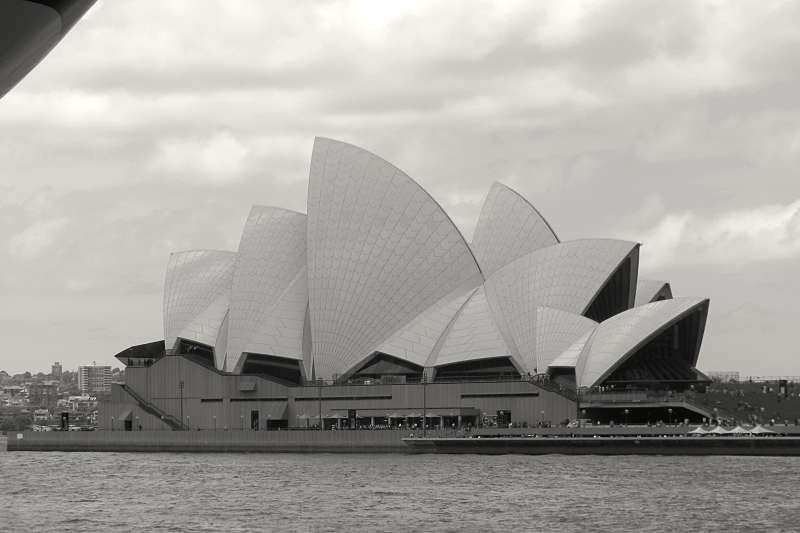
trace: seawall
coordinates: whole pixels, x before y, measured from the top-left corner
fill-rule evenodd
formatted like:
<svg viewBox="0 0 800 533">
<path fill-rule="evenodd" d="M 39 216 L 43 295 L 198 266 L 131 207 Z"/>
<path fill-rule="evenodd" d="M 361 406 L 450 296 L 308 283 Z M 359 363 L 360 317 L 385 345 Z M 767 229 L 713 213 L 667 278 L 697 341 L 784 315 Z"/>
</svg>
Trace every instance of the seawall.
<svg viewBox="0 0 800 533">
<path fill-rule="evenodd" d="M 473 432 L 471 438 L 430 431 L 425 439 L 418 432 L 413 439 L 408 431 L 383 430 L 369 431 L 170 431 L 8 432 L 7 451 L 144 452 L 249 452 L 272 453 L 458 453 L 501 454 L 605 454 L 716 455 L 800 455 L 800 436 L 738 437 L 686 437 L 686 428 L 676 427 L 647 428 L 643 427 L 590 427 L 577 429 L 549 428 L 501 430 L 484 429 Z"/>
<path fill-rule="evenodd" d="M 508 438 L 421 438 L 405 439 L 406 444 L 419 453 L 464 454 L 519 454 L 532 455 L 553 454 L 576 455 L 696 455 L 800 456 L 800 437 L 731 437 L 653 436 L 644 437 L 618 436 L 616 437 Z"/>
<path fill-rule="evenodd" d="M 153 431 L 30 432 L 8 432 L 8 451 L 66 451 L 153 452 L 289 452 L 394 453 L 416 453 L 402 441 L 411 434 L 408 430 L 312 431 L 295 430 L 283 431 Z M 560 428 L 546 428 L 476 429 L 471 434 L 477 436 L 522 436 L 534 433 L 541 435 L 563 435 L 566 431 L 578 435 L 614 435 L 632 432 L 650 434 L 671 434 L 684 433 L 686 428 L 666 427 L 657 428 L 635 427 L 588 427 L 567 430 Z M 453 436 L 452 432 L 429 431 L 427 436 Z"/>
<path fill-rule="evenodd" d="M 8 451 L 69 451 L 118 452 L 283 452 L 302 453 L 306 452 L 323 453 L 414 453 L 403 443 L 402 438 L 408 436 L 407 432 L 391 431 L 238 431 L 143 431 L 128 432 L 94 431 L 90 432 L 25 432 L 8 434 Z"/>
</svg>

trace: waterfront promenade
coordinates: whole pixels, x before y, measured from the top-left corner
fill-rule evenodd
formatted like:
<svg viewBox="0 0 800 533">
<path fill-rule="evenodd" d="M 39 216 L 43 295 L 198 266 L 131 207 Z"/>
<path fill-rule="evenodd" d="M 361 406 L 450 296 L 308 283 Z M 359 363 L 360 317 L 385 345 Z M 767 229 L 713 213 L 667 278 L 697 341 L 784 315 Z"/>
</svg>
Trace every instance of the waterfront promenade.
<svg viewBox="0 0 800 533">
<path fill-rule="evenodd" d="M 411 432 L 407 430 L 354 430 L 332 431 L 295 430 L 273 431 L 173 431 L 13 432 L 8 434 L 8 451 L 97 451 L 120 452 L 252 452 L 275 453 L 592 453 L 607 454 L 611 453 L 718 454 L 736 453 L 744 442 L 756 442 L 747 453 L 769 448 L 769 454 L 786 455 L 800 455 L 800 440 L 800 428 L 793 426 L 774 427 L 784 437 L 688 436 L 686 426 L 649 427 L 645 426 L 593 426 L 582 428 L 483 428 L 466 434 L 450 431 Z M 780 454 L 772 444 L 764 446 L 761 442 L 779 440 L 786 445 Z M 650 444 L 629 446 L 638 439 L 649 439 Z M 660 448 L 655 444 L 667 442 Z"/>
</svg>

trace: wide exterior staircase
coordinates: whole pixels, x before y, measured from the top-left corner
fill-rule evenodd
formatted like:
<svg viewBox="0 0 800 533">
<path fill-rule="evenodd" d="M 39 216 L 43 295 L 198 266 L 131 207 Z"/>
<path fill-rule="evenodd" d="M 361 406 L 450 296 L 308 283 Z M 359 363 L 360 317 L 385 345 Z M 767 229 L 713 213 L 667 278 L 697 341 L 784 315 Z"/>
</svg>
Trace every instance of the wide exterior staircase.
<svg viewBox="0 0 800 533">
<path fill-rule="evenodd" d="M 577 394 L 574 389 L 563 385 L 551 379 L 548 374 L 538 374 L 531 377 L 530 382 L 540 388 L 559 395 L 573 402 L 577 401 Z"/>
<path fill-rule="evenodd" d="M 151 403 L 147 401 L 130 387 L 126 385 L 121 385 L 122 389 L 132 398 L 136 401 L 140 408 L 149 414 L 161 420 L 173 430 L 178 431 L 188 429 L 177 417 L 167 413 Z"/>
</svg>

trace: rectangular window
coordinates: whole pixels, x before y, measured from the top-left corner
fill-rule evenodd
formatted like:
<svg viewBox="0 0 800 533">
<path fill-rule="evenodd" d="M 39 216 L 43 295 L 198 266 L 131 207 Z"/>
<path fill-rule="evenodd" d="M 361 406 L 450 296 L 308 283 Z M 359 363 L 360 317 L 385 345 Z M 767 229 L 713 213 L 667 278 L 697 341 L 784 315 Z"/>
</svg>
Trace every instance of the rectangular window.
<svg viewBox="0 0 800 533">
<path fill-rule="evenodd" d="M 289 400 L 285 397 L 282 398 L 266 397 L 259 398 L 253 397 L 255 398 L 231 398 L 229 402 L 284 402 Z"/>
<path fill-rule="evenodd" d="M 518 393 L 467 393 L 461 394 L 461 398 L 503 398 L 526 397 L 538 397 L 540 393 L 536 392 L 520 392 Z"/>
<path fill-rule="evenodd" d="M 360 400 L 391 400 L 393 395 L 383 395 L 381 396 L 322 396 L 321 398 L 316 396 L 312 397 L 298 397 L 294 399 L 299 402 L 305 401 L 316 401 L 323 400 L 328 401 L 343 400 L 347 401 Z"/>
</svg>

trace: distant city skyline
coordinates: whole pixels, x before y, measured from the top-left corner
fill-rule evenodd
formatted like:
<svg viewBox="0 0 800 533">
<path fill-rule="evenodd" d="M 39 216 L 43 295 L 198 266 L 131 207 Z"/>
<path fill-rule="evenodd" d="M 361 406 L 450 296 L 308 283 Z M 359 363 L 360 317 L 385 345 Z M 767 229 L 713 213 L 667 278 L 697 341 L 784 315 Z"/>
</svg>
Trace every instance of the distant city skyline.
<svg viewBox="0 0 800 533">
<path fill-rule="evenodd" d="M 161 304 L 165 266 L 171 251 L 198 248 L 235 249 L 251 204 L 279 205 L 304 211 L 309 158 L 314 135 L 337 137 L 381 154 L 418 180 L 443 206 L 469 240 L 489 184 L 499 180 L 521 192 L 559 231 L 560 239 L 606 236 L 642 242 L 640 277 L 670 281 L 675 294 L 711 297 L 711 308 L 698 368 L 752 375 L 799 375 L 796 329 L 800 263 L 800 112 L 799 35 L 800 6 L 707 2 L 672 4 L 632 1 L 567 4 L 433 2 L 411 7 L 368 2 L 318 3 L 145 2 L 117 3 L 100 1 L 35 70 L 0 101 L 0 149 L 4 163 L 0 176 L 0 285 L 0 333 L 7 351 L 0 368 L 10 373 L 49 371 L 56 360 L 68 371 L 87 364 L 120 366 L 112 356 L 129 346 L 163 338 Z"/>
</svg>

